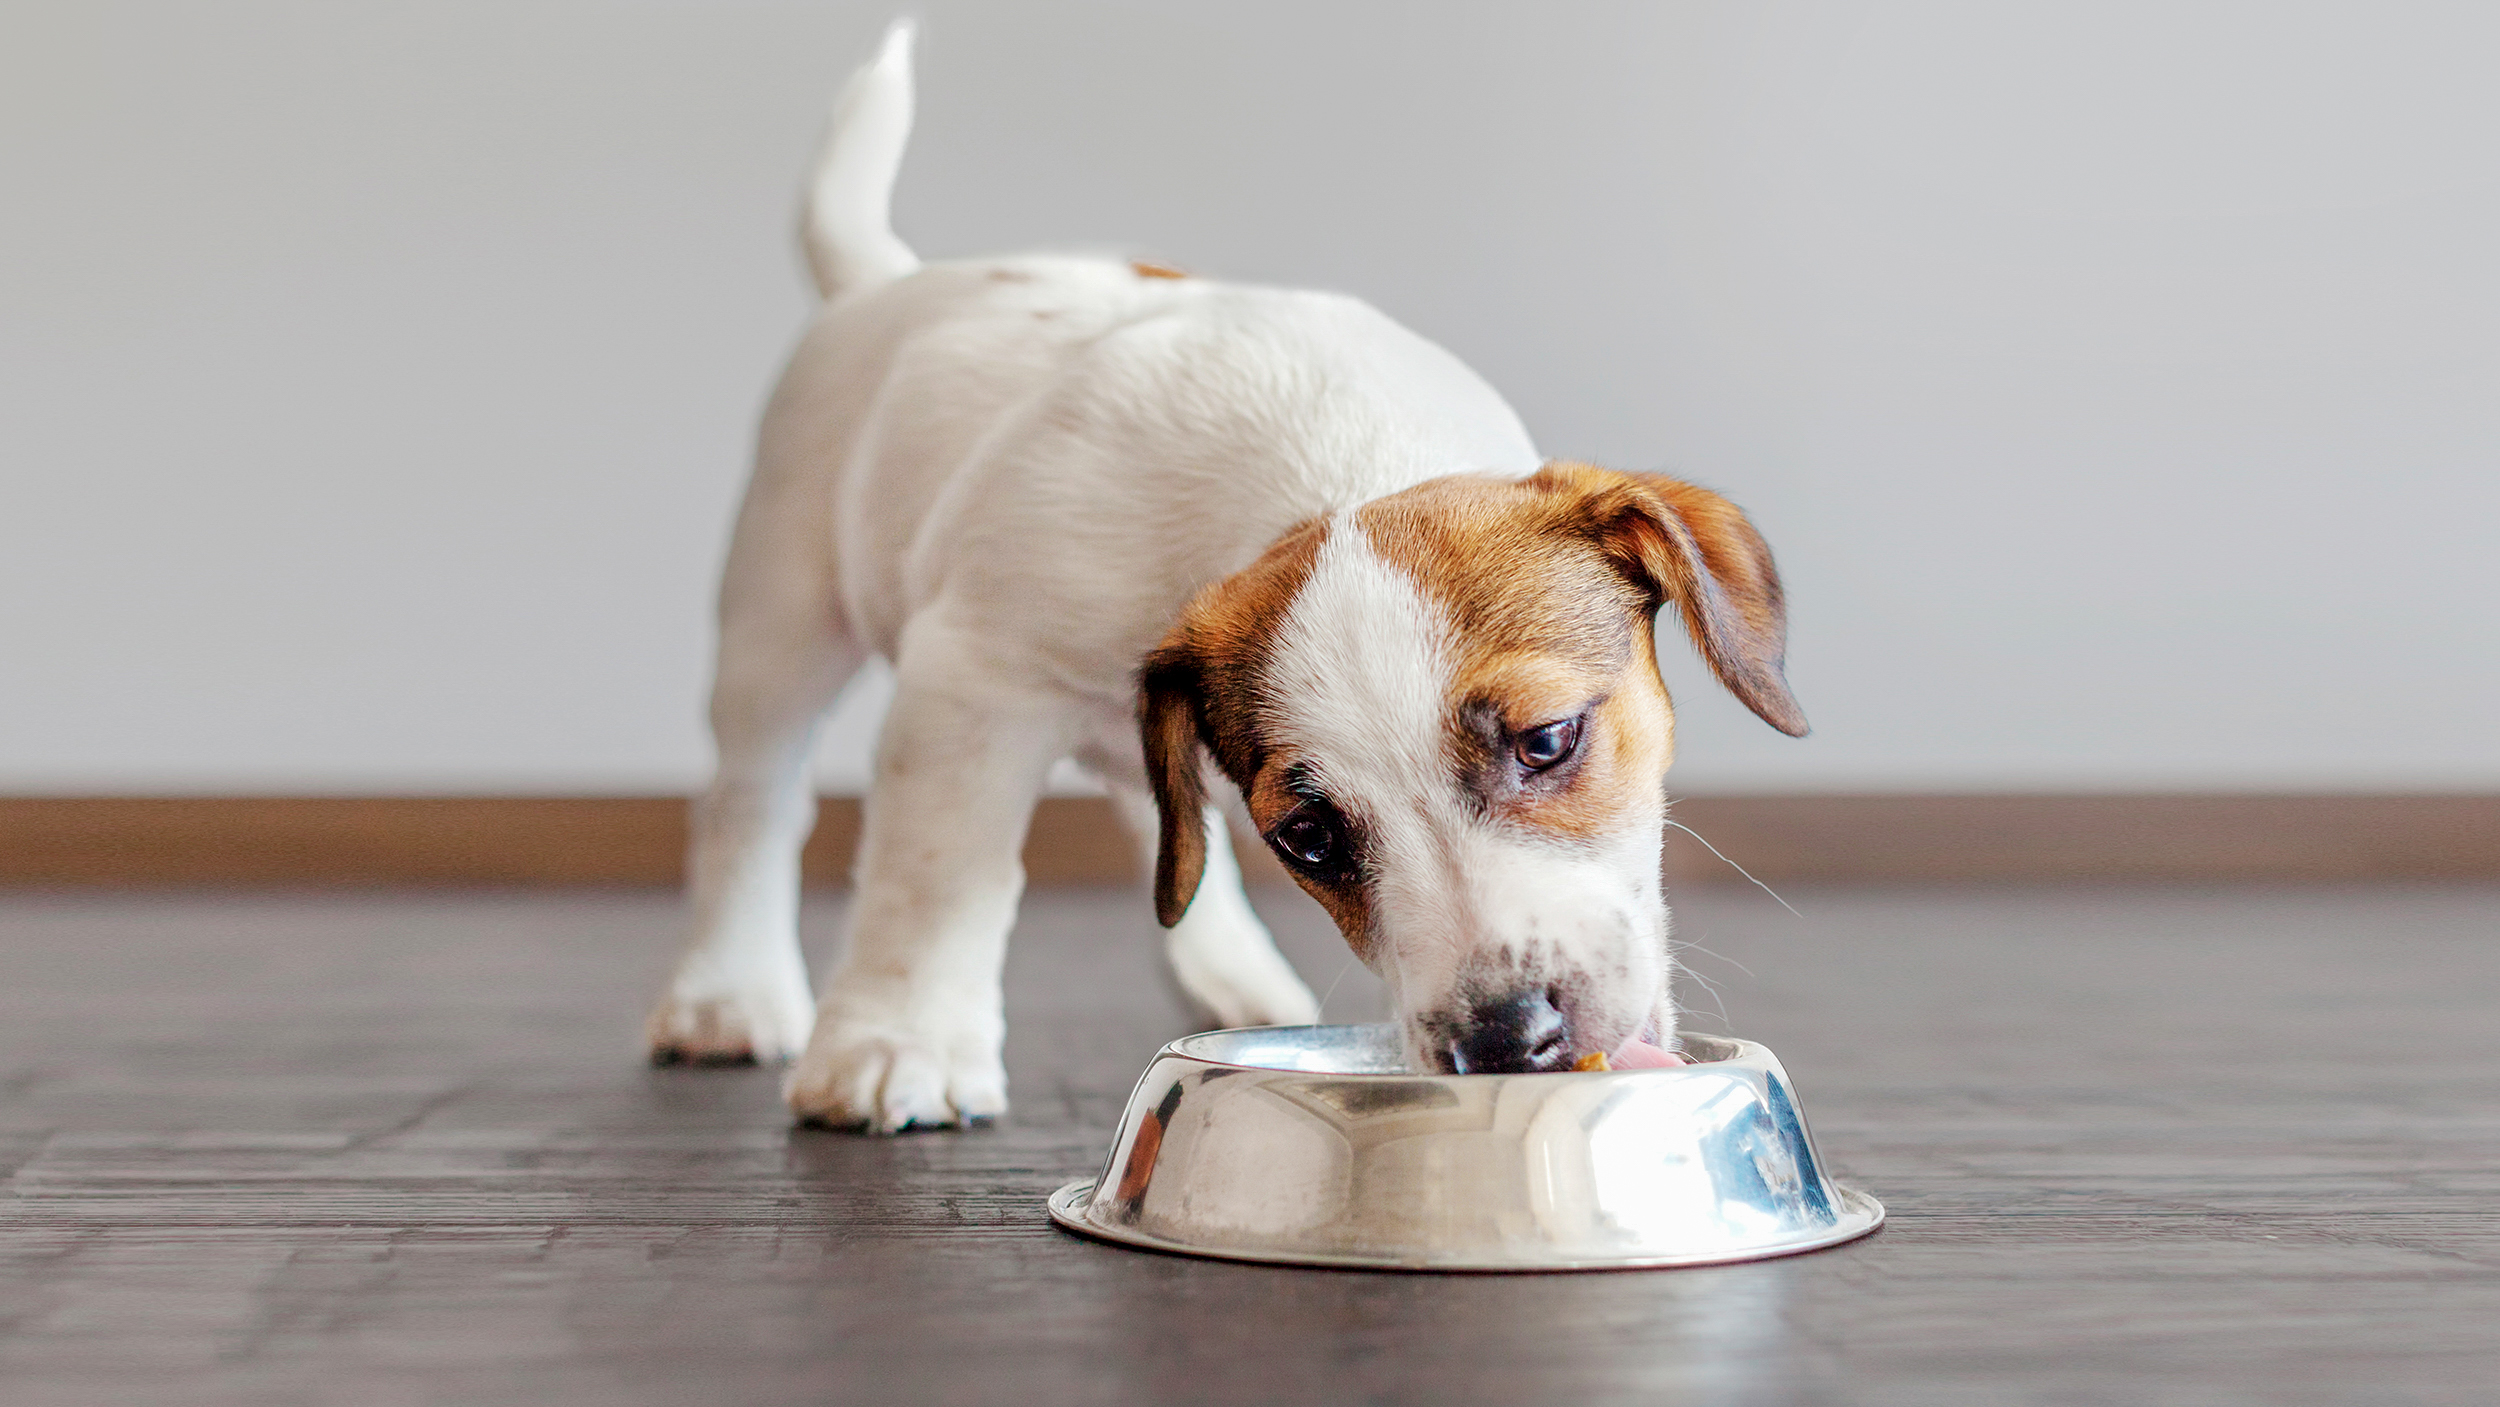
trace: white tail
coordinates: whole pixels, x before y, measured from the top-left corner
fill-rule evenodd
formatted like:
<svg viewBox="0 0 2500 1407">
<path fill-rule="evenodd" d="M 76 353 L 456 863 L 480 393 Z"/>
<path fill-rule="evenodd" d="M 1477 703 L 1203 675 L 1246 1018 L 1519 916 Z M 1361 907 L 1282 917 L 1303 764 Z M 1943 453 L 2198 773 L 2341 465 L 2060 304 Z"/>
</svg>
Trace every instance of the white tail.
<svg viewBox="0 0 2500 1407">
<path fill-rule="evenodd" d="M 802 247 L 819 291 L 828 299 L 900 278 L 918 268 L 920 260 L 890 229 L 890 196 L 913 121 L 912 53 L 914 26 L 907 18 L 890 25 L 876 58 L 852 76 L 838 100 L 804 200 L 801 224 Z"/>
</svg>

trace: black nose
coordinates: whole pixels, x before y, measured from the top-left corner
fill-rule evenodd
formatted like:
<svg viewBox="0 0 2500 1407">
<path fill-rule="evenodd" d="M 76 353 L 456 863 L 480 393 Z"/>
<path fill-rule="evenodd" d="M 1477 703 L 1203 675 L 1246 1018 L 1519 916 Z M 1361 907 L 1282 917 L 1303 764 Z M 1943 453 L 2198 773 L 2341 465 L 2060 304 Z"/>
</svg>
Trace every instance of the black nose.
<svg viewBox="0 0 2500 1407">
<path fill-rule="evenodd" d="M 1454 1073 L 1514 1073 L 1565 1069 L 1572 1060 L 1568 1023 L 1544 991 L 1523 992 L 1474 1004 L 1461 1034 L 1450 1043 L 1448 1050 Z"/>
</svg>

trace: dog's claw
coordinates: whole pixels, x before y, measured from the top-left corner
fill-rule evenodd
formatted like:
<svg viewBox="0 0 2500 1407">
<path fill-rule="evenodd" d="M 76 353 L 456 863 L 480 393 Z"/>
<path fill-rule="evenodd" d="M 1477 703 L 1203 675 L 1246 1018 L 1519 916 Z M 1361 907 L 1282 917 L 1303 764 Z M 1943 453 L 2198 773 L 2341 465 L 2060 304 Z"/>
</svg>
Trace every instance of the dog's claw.
<svg viewBox="0 0 2500 1407">
<path fill-rule="evenodd" d="M 993 1121 L 1006 1113 L 1005 1077 L 992 1042 L 970 1032 L 950 1039 L 855 1025 L 829 1015 L 820 1022 L 817 1036 L 784 1081 L 784 1097 L 804 1124 L 887 1135 L 909 1131 L 964 1127 Z"/>
<path fill-rule="evenodd" d="M 650 1053 L 650 1062 L 657 1067 L 678 1067 L 721 1068 L 752 1067 L 761 1063 L 751 1049 L 723 1053 L 715 1052 L 690 1051 L 672 1044 L 654 1047 Z"/>
<path fill-rule="evenodd" d="M 802 976 L 740 982 L 716 981 L 701 971 L 681 972 L 646 1021 L 646 1042 L 653 1064 L 715 1066 L 782 1062 L 796 1057 L 806 1046 L 815 1022 L 815 1009 Z"/>
</svg>

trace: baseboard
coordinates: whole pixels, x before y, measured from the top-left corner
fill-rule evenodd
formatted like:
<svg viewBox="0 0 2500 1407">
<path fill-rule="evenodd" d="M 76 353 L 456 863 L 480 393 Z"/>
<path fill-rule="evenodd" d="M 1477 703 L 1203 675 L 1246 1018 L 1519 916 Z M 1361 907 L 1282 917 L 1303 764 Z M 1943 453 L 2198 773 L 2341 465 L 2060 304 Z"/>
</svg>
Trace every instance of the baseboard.
<svg viewBox="0 0 2500 1407">
<path fill-rule="evenodd" d="M 1677 804 L 1672 814 L 1760 879 L 1911 881 L 2126 879 L 2335 881 L 2500 878 L 2500 794 L 2254 795 L 2231 794 L 1951 795 L 1866 794 L 1694 798 Z M 1668 847 L 1670 875 L 1697 878 L 1726 868 L 1687 836 L 1676 835 Z"/>
<path fill-rule="evenodd" d="M 1912 881 L 2130 879 L 2323 881 L 2500 878 L 2500 795 L 1812 795 L 1688 798 L 1673 814 L 1760 880 Z M 666 797 L 224 797 L 0 798 L 0 886 L 515 884 L 676 884 L 683 871 L 685 803 Z M 1099 798 L 1050 798 L 1034 814 L 1024 857 L 1033 884 L 1134 882 L 1140 870 L 1134 849 Z M 810 879 L 845 880 L 861 824 L 857 800 L 828 797 L 804 859 Z M 1674 833 L 1665 853 L 1672 881 L 1734 878 L 1734 871 L 1691 837 Z M 1282 882 L 1274 861 L 1257 850 L 1243 857 L 1253 880 Z"/>
</svg>

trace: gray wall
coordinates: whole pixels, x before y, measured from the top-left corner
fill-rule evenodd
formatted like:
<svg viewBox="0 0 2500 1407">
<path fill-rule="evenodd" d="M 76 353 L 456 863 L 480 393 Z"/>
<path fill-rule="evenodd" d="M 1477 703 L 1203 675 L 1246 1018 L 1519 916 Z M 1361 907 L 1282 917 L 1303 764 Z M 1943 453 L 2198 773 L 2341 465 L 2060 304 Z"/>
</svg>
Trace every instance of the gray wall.
<svg viewBox="0 0 2500 1407">
<path fill-rule="evenodd" d="M 923 4 L 922 123 L 898 198 L 898 223 L 928 256 L 1069 243 L 1144 249 L 1214 274 L 1348 288 L 1447 343 L 1508 391 L 1549 453 L 1687 472 L 1747 504 L 1779 550 L 1796 606 L 1792 674 L 1818 733 L 1789 742 L 1727 703 L 1677 648 L 1686 789 L 2500 786 L 2500 474 L 2500 8 L 2477 4 L 1118 4 Z M 788 238 L 794 191 L 833 86 L 872 45 L 885 5 L 519 1 L 376 5 L 15 4 L 0 77 L 0 790 L 669 789 L 698 777 L 709 591 L 759 397 L 808 307 Z M 828 776 L 855 781 L 873 696 L 850 706 L 828 747 Z"/>
</svg>

